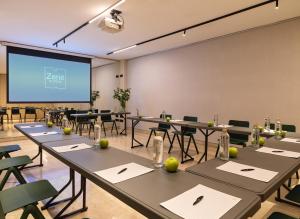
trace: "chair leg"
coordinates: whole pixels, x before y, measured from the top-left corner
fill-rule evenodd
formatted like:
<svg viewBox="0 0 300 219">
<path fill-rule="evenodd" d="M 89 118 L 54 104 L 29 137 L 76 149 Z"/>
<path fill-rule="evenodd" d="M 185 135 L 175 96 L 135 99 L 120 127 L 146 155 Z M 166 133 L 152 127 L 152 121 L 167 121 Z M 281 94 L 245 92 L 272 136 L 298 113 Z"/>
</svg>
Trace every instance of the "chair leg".
<svg viewBox="0 0 300 219">
<path fill-rule="evenodd" d="M 218 143 L 217 149 L 215 154 L 215 158 L 217 158 L 219 152 L 220 146 Z"/>
<path fill-rule="evenodd" d="M 103 121 L 101 124 L 103 128 L 105 136 L 106 136 L 106 131 L 105 126 Z"/>
<path fill-rule="evenodd" d="M 188 153 L 191 141 L 192 137 L 190 136 L 188 143 L 187 148 L 185 155 L 185 159 L 186 158 Z"/>
<path fill-rule="evenodd" d="M 164 141 L 166 134 L 166 132 L 164 132 L 163 139 Z"/>
<path fill-rule="evenodd" d="M 11 171 L 12 170 L 8 169 L 0 184 L 0 191 L 2 191 L 5 185 L 8 180 L 9 177 L 11 173 Z"/>
<path fill-rule="evenodd" d="M 289 178 L 288 183 L 288 187 L 291 187 L 291 180 L 293 179 Z"/>
<path fill-rule="evenodd" d="M 296 175 L 297 179 L 299 179 L 299 172 L 297 170 Z"/>
<path fill-rule="evenodd" d="M 115 127 L 117 134 L 118 135 L 119 134 L 118 131 L 117 125 L 116 121 L 114 121 Z"/>
<path fill-rule="evenodd" d="M 198 155 L 199 153 L 199 151 L 197 146 L 193 135 L 192 134 L 192 138 L 196 151 Z"/>
<path fill-rule="evenodd" d="M 178 142 L 181 148 L 181 142 L 178 134 L 177 136 L 176 134 Z M 184 150 L 184 149 L 183 148 L 183 150 Z"/>
<path fill-rule="evenodd" d="M 19 118 L 19 122 L 22 123 L 22 117 L 20 113 Z"/>
<path fill-rule="evenodd" d="M 153 131 L 152 129 L 151 131 L 148 138 L 147 142 L 146 147 L 147 148 L 151 138 Z"/>
<path fill-rule="evenodd" d="M 11 113 L 10 121 L 11 119 L 11 123 L 13 123 L 13 117 Z"/>
<path fill-rule="evenodd" d="M 171 141 L 170 136 L 168 132 L 169 131 L 166 131 L 167 135 L 170 145 L 171 145 Z"/>
<path fill-rule="evenodd" d="M 171 142 L 170 145 L 168 152 L 169 153 L 170 153 L 173 147 L 174 139 L 175 141 L 176 134 L 174 134 Z"/>
</svg>

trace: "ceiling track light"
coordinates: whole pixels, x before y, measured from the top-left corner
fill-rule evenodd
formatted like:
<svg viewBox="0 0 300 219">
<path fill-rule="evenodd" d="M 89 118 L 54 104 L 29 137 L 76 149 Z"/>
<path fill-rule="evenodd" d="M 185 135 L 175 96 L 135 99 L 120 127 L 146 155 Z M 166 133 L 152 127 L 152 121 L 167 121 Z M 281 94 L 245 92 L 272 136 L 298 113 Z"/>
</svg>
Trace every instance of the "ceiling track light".
<svg viewBox="0 0 300 219">
<path fill-rule="evenodd" d="M 185 36 L 187 31 L 191 29 L 206 25 L 210 23 L 216 22 L 216 21 L 224 19 L 244 12 L 249 11 L 253 9 L 258 8 L 271 3 L 276 3 L 276 7 L 278 7 L 278 1 L 280 0 L 269 0 L 262 2 L 245 8 L 220 16 L 203 22 L 178 30 L 172 32 L 153 38 L 137 43 L 133 46 L 127 47 L 123 49 L 122 49 L 107 53 L 107 55 L 109 55 L 121 52 L 125 50 L 133 48 L 140 45 L 144 44 L 163 38 L 176 34 L 183 32 L 183 36 Z"/>
<path fill-rule="evenodd" d="M 65 43 L 66 38 L 67 38 L 73 34 L 89 24 L 93 23 L 94 22 L 98 19 L 104 14 L 108 11 L 109 11 L 117 7 L 125 2 L 127 0 L 120 0 L 110 6 L 93 18 L 81 25 L 69 33 L 64 36 L 60 39 L 53 43 L 52 45 L 58 47 L 58 44 L 63 41 Z"/>
<path fill-rule="evenodd" d="M 279 0 L 276 0 L 275 5 L 276 3 L 275 9 L 277 9 L 278 11 L 279 7 Z"/>
</svg>

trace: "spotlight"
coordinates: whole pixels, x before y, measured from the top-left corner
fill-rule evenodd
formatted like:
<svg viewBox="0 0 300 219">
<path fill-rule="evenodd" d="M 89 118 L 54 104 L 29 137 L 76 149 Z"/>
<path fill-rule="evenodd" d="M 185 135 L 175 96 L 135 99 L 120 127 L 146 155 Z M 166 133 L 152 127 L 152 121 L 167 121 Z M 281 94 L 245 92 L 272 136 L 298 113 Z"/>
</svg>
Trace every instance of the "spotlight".
<svg viewBox="0 0 300 219">
<path fill-rule="evenodd" d="M 182 36 L 185 37 L 186 35 L 186 30 L 184 30 Z"/>
<path fill-rule="evenodd" d="M 276 1 L 276 5 L 275 9 L 278 10 L 279 8 L 279 0 Z"/>
</svg>

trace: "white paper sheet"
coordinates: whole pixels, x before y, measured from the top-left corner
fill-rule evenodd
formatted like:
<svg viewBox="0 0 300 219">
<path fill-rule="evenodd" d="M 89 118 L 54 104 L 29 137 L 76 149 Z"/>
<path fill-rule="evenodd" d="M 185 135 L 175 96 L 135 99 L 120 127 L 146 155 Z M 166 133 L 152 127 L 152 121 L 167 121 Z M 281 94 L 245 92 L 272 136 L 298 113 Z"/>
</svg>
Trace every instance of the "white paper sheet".
<svg viewBox="0 0 300 219">
<path fill-rule="evenodd" d="M 283 150 L 274 148 L 266 147 L 262 147 L 262 148 L 255 150 L 259 152 L 267 153 L 275 155 L 283 156 L 293 158 L 298 158 L 300 157 L 300 153 L 291 151 Z"/>
<path fill-rule="evenodd" d="M 23 125 L 25 126 L 21 126 L 19 127 L 25 129 L 28 128 L 36 128 L 43 127 L 43 125 Z"/>
<path fill-rule="evenodd" d="M 190 219 L 197 219 L 201 218 L 206 219 L 217 219 L 223 216 L 227 212 L 235 206 L 241 199 L 237 197 L 232 196 L 199 184 L 193 188 L 167 201 L 159 204 L 163 207 L 183 218 Z M 203 198 L 197 205 L 193 205 L 194 201 L 200 196 L 203 196 Z"/>
<path fill-rule="evenodd" d="M 129 163 L 127 164 L 126 164 L 111 168 L 95 172 L 97 175 L 112 183 L 116 183 L 120 182 L 139 176 L 147 173 L 153 171 L 153 169 L 145 167 L 141 165 L 134 163 Z M 118 175 L 119 171 L 124 170 L 122 169 L 127 168 L 126 171 L 123 172 L 119 174 Z"/>
<path fill-rule="evenodd" d="M 240 164 L 235 162 L 229 161 L 228 162 L 218 167 L 217 168 L 217 169 L 232 173 L 250 178 L 265 182 L 268 182 L 275 177 L 278 173 L 279 172 L 276 172 L 260 168 L 248 165 Z M 243 169 L 255 169 L 251 171 L 240 171 Z"/>
<path fill-rule="evenodd" d="M 298 143 L 299 144 L 300 143 L 300 139 L 296 138 L 284 138 L 279 141 L 294 143 Z"/>
<path fill-rule="evenodd" d="M 75 151 L 86 149 L 93 147 L 93 146 L 88 145 L 83 143 L 80 144 L 66 145 L 65 146 L 53 147 L 54 150 L 60 153 L 66 152 Z"/>
<path fill-rule="evenodd" d="M 263 133 L 275 134 L 275 130 L 270 129 L 270 130 L 265 129 L 264 128 Z"/>
<path fill-rule="evenodd" d="M 172 122 L 183 122 L 183 120 L 178 120 L 180 119 L 176 120 L 169 120 Z"/>
<path fill-rule="evenodd" d="M 224 128 L 228 128 L 233 126 L 231 125 L 223 124 L 220 124 L 216 127 Z"/>
<path fill-rule="evenodd" d="M 50 132 L 45 132 L 33 133 L 29 134 L 34 137 L 40 136 L 53 135 L 58 134 L 58 132 L 54 131 Z"/>
</svg>

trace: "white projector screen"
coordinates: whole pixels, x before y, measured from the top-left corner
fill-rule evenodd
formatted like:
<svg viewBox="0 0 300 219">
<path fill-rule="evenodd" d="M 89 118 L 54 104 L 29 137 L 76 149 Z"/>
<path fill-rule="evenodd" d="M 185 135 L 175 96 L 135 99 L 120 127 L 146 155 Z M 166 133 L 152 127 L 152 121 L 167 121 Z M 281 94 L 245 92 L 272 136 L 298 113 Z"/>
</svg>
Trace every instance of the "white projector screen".
<svg viewBox="0 0 300 219">
<path fill-rule="evenodd" d="M 12 103 L 86 103 L 90 102 L 91 94 L 91 60 L 92 59 L 61 54 L 47 52 L 14 47 L 8 46 L 7 50 L 7 102 Z"/>
</svg>

